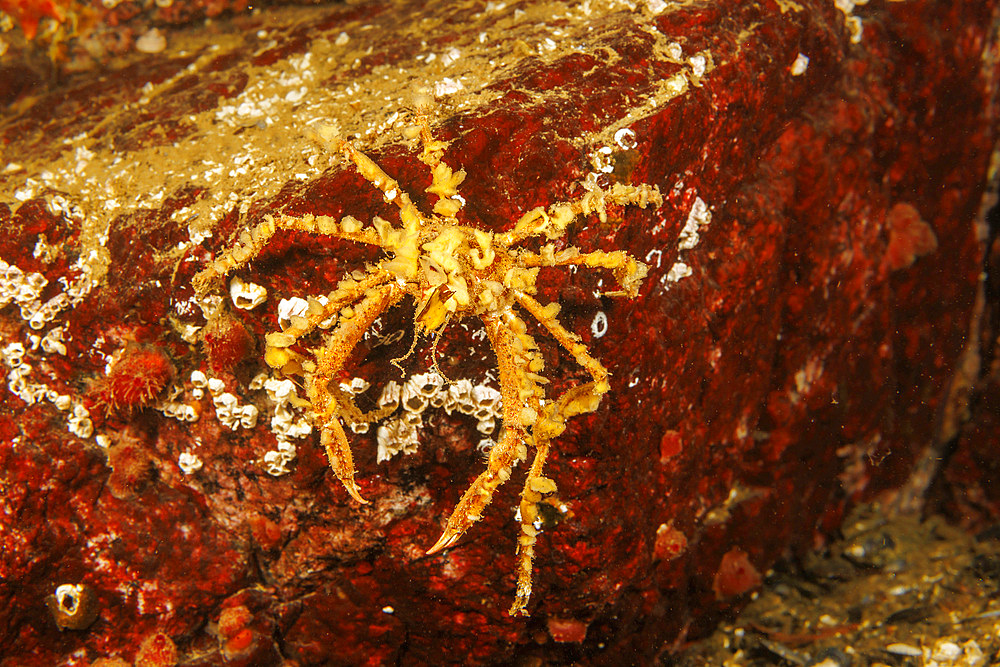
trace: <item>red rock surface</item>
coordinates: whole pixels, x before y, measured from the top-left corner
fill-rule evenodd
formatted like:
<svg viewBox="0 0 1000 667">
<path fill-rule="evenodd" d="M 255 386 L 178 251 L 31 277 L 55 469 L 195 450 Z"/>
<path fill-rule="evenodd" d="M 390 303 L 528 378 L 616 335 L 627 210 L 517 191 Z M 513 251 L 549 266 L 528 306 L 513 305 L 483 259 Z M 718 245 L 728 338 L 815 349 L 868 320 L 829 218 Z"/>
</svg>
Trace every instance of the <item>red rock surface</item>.
<svg viewBox="0 0 1000 667">
<path fill-rule="evenodd" d="M 169 35 L 166 51 L 107 72 L 81 73 L 18 101 L 0 127 L 5 168 L 0 168 L 0 257 L 7 265 L 0 324 L 8 386 L 0 395 L 0 665 L 84 664 L 102 657 L 134 661 L 176 650 L 178 664 L 421 664 L 460 659 L 468 663 L 652 662 L 738 604 L 744 587 L 718 584 L 735 553 L 741 573 L 764 572 L 780 555 L 821 544 L 853 500 L 898 489 L 939 425 L 935 422 L 969 329 L 982 261 L 975 230 L 995 135 L 997 2 L 872 2 L 846 15 L 829 1 L 714 3 L 683 7 L 653 0 L 647 3 L 478 5 L 425 9 L 422 3 L 373 3 L 261 13 Z M 358 174 L 331 161 L 307 135 L 318 119 L 337 124 L 424 204 L 429 175 L 399 135 L 412 94 L 420 88 L 439 97 L 435 132 L 451 142 L 444 159 L 466 170 L 464 223 L 508 229 L 523 211 L 580 195 L 584 179 L 658 184 L 666 199 L 658 210 L 620 209 L 576 224 L 568 239 L 583 249 L 625 249 L 652 267 L 639 297 L 631 302 L 599 295 L 610 278 L 596 271 L 543 271 L 540 301 L 559 301 L 562 319 L 612 371 L 612 389 L 596 413 L 574 419 L 555 444 L 548 471 L 560 490 L 540 536 L 530 619 L 510 619 L 518 483 L 504 486 L 481 523 L 443 555 L 424 556 L 462 492 L 482 467 L 474 418 L 433 408 L 424 411 L 418 452 L 375 464 L 376 433 L 350 434 L 367 507 L 354 504 L 330 471 L 314 434 L 299 441 L 287 475 L 269 476 L 264 454 L 276 450 L 273 401 L 256 384 L 264 333 L 276 330 L 279 299 L 323 293 L 379 253 L 297 233 L 280 233 L 240 278 L 266 287 L 269 299 L 251 311 L 229 307 L 232 325 L 208 332 L 191 287 L 191 276 L 269 212 L 391 217 L 393 212 Z M 155 350 L 177 371 L 154 407 L 101 413 L 87 396 L 134 349 Z M 374 385 L 360 400 L 373 401 L 411 342 L 413 305 L 388 312 L 347 369 Z M 436 348 L 438 363 L 450 378 L 490 384 L 494 361 L 476 325 L 450 327 Z M 90 586 L 101 611 L 88 628 L 59 630 L 45 600 L 66 583 Z M 197 370 L 260 414 L 254 426 L 223 423 Z M 585 376 L 551 338 L 537 334 L 556 391 Z M 403 362 L 407 378 L 430 367 L 430 344 Z"/>
</svg>

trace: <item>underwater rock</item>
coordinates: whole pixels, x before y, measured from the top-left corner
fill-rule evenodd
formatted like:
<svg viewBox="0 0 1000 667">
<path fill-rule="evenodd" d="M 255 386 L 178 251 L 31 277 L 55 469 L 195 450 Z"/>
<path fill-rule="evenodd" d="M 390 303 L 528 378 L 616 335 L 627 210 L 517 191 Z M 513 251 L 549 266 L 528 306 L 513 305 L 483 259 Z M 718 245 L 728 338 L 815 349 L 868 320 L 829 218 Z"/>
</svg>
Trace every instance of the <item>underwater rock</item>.
<svg viewBox="0 0 1000 667">
<path fill-rule="evenodd" d="M 20 97 L 0 127 L 0 227 L 0 332 L 6 387 L 0 394 L 0 616 L 5 666 L 117 658 L 132 660 L 150 636 L 176 651 L 178 665 L 291 659 L 301 664 L 423 664 L 455 654 L 472 663 L 530 660 L 646 663 L 683 638 L 701 635 L 747 591 L 716 579 L 726 554 L 741 554 L 741 571 L 765 573 L 780 555 L 821 544 L 853 502 L 899 488 L 929 439 L 968 333 L 983 260 L 976 225 L 997 134 L 994 121 L 996 2 L 721 2 L 693 4 L 642 2 L 463 4 L 444 10 L 413 1 L 273 9 L 167 31 L 164 50 L 128 59 L 112 72 L 81 72 Z M 574 223 L 559 242 L 587 251 L 624 251 L 650 267 L 636 299 L 612 298 L 614 278 L 599 268 L 546 267 L 537 275 L 538 302 L 560 304 L 559 319 L 610 371 L 610 389 L 595 412 L 574 416 L 553 444 L 545 472 L 558 488 L 538 503 L 531 618 L 511 618 L 522 464 L 473 528 L 449 550 L 426 555 L 498 435 L 496 359 L 474 321 L 446 326 L 440 338 L 413 341 L 414 304 L 407 300 L 374 322 L 337 381 L 362 411 L 393 408 L 380 444 L 378 424 L 347 429 L 365 505 L 354 503 L 328 467 L 300 385 L 264 364 L 265 335 L 280 332 L 345 278 L 382 259 L 381 249 L 305 232 L 277 232 L 250 264 L 206 298 L 196 298 L 192 279 L 272 214 L 399 221 L 398 209 L 315 139 L 322 126 L 354 142 L 427 211 L 429 175 L 410 130 L 415 93 L 436 98 L 432 124 L 448 165 L 465 170 L 460 221 L 488 232 L 508 231 L 525 212 L 620 184 L 656 184 L 664 198 L 658 209 L 614 206 Z M 118 410 L 97 410 L 87 394 L 136 350 L 156 350 L 155 376 L 127 375 L 141 398 Z M 529 319 L 552 397 L 591 377 L 554 338 Z M 44 602 L 66 581 L 89 587 L 98 615 L 86 628 L 62 631 Z M 114 470 L 109 452 L 126 447 L 142 465 L 136 485 Z M 429 379 L 433 365 L 451 384 Z"/>
</svg>

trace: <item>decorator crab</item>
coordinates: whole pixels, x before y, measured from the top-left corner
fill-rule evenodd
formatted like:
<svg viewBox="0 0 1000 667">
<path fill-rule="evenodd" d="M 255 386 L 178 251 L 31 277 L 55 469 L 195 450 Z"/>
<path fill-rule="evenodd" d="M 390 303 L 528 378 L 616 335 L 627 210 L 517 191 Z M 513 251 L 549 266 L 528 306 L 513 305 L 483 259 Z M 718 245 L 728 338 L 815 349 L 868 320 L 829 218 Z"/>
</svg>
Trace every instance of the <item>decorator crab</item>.
<svg viewBox="0 0 1000 667">
<path fill-rule="evenodd" d="M 609 390 L 608 371 L 557 318 L 559 304 L 542 304 L 534 298 L 539 267 L 573 266 L 609 269 L 621 289 L 610 295 L 635 297 L 648 267 L 622 251 L 582 253 L 576 246 L 559 249 L 550 241 L 534 252 L 517 246 L 528 237 L 544 236 L 548 241 L 558 240 L 577 217 L 595 213 L 604 221 L 606 205 L 658 206 L 663 202 L 657 186 L 614 184 L 609 190 L 593 189 L 577 200 L 529 210 L 507 231 L 494 232 L 460 224 L 456 217 L 464 202 L 457 194 L 466 172 L 453 170 L 441 157 L 448 144 L 432 137 L 425 111 L 416 113 L 423 151 L 418 158 L 430 168 L 433 181 L 426 191 L 438 197 L 430 214 L 419 210 L 399 184 L 349 141 L 337 140 L 332 130 L 320 130 L 320 140 L 337 148 L 399 211 L 399 226 L 376 216 L 369 226 L 348 215 L 338 221 L 326 216 L 267 216 L 193 279 L 199 296 L 226 275 L 251 261 L 279 229 L 305 231 L 383 248 L 386 258 L 340 281 L 330 294 L 309 300 L 306 314 L 291 317 L 284 330 L 266 335 L 265 361 L 283 373 L 303 376 L 313 424 L 319 431 L 332 469 L 354 499 L 365 504 L 355 479 L 355 467 L 343 424 L 383 419 L 378 410 L 362 415 L 350 395 L 337 387 L 338 373 L 366 331 L 381 314 L 409 294 L 416 303 L 414 322 L 417 332 L 439 337 L 448 324 L 472 316 L 481 319 L 498 362 L 503 428 L 489 455 L 487 468 L 468 488 L 450 517 L 442 535 L 426 553 L 433 554 L 453 545 L 482 515 L 498 487 L 510 478 L 513 465 L 535 452 L 521 496 L 516 595 L 510 614 L 525 614 L 531 590 L 531 574 L 539 501 L 556 491 L 556 483 L 542 474 L 551 441 L 563 432 L 567 418 L 596 410 L 602 396 Z M 593 378 L 554 398 L 546 396 L 543 359 L 521 316 L 529 313 Z M 324 344 L 311 358 L 295 349 L 301 338 L 317 328 L 329 328 Z"/>
</svg>

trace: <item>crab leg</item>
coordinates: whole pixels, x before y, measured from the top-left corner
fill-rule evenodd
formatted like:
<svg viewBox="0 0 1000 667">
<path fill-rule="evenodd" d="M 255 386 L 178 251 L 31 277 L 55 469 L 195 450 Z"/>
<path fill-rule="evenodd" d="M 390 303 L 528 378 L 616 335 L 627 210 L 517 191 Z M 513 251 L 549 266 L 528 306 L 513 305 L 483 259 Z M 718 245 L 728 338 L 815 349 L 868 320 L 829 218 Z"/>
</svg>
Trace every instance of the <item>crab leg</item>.
<svg viewBox="0 0 1000 667">
<path fill-rule="evenodd" d="M 586 346 L 580 342 L 579 336 L 566 330 L 559 322 L 554 315 L 550 314 L 539 302 L 532 297 L 519 290 L 513 290 L 513 294 L 517 302 L 540 322 L 552 335 L 575 359 L 593 378 L 593 394 L 597 400 L 592 409 L 596 409 L 600 396 L 608 391 L 609 387 L 608 379 L 609 373 L 600 361 L 590 355 Z"/>
<path fill-rule="evenodd" d="M 648 274 L 648 266 L 623 251 L 604 252 L 599 250 L 581 254 L 577 248 L 571 247 L 556 253 L 550 244 L 543 247 L 540 254 L 525 251 L 519 254 L 518 261 L 520 265 L 529 268 L 545 266 L 581 266 L 610 269 L 616 280 L 622 288 L 622 292 L 604 292 L 609 296 L 627 296 L 635 299 L 642 280 Z"/>
<path fill-rule="evenodd" d="M 542 471 L 549 449 L 549 440 L 542 443 L 536 442 L 536 453 L 521 494 L 521 502 L 519 506 L 521 533 L 518 537 L 517 555 L 518 559 L 516 570 L 517 576 L 516 597 L 508 613 L 512 616 L 527 614 L 526 609 L 532 590 L 532 569 L 537 530 L 534 524 L 537 518 L 537 505 L 543 494 L 556 491 L 554 482 L 542 476 Z"/>
<path fill-rule="evenodd" d="M 401 187 L 398 182 L 390 176 L 365 154 L 354 147 L 350 141 L 343 141 L 340 145 L 340 149 L 346 157 L 354 163 L 358 171 L 362 176 L 383 193 L 383 198 L 388 202 L 394 203 L 400 210 L 400 215 L 405 227 L 419 229 L 425 222 L 424 217 L 412 202 L 410 196 Z"/>
<path fill-rule="evenodd" d="M 242 231 L 233 246 L 221 254 L 203 270 L 195 275 L 192 282 L 197 294 L 204 294 L 215 281 L 244 266 L 254 259 L 277 231 L 283 229 L 320 234 L 371 245 L 380 245 L 380 239 L 372 228 L 362 229 L 361 222 L 348 215 L 339 222 L 328 216 L 307 214 L 300 218 L 280 214 L 277 216 L 265 215 L 263 220 L 252 229 Z"/>
<path fill-rule="evenodd" d="M 551 441 L 562 433 L 567 419 L 573 416 L 594 411 L 598 407 L 601 396 L 609 390 L 608 370 L 589 353 L 576 335 L 565 329 L 552 313 L 532 297 L 515 289 L 513 293 L 519 305 L 535 317 L 593 378 L 593 381 L 571 388 L 555 401 L 544 406 L 532 429 L 532 436 L 536 450 L 536 454 L 522 491 L 520 507 L 521 533 L 518 540 L 517 584 L 515 601 L 509 611 L 510 615 L 526 614 L 526 608 L 532 589 L 532 570 L 537 530 L 534 525 L 537 515 L 537 505 L 542 496 L 556 491 L 555 483 L 541 474 Z"/>
<path fill-rule="evenodd" d="M 563 432 L 567 418 L 595 409 L 593 381 L 569 389 L 557 400 L 544 406 L 532 431 L 536 453 L 522 490 L 519 508 L 521 532 L 518 538 L 516 574 L 517 572 L 516 598 L 508 613 L 512 616 L 527 614 L 526 608 L 532 591 L 532 572 L 537 530 L 535 523 L 538 518 L 538 505 L 544 496 L 554 493 L 558 490 L 554 481 L 543 476 L 542 472 L 549 450 L 551 440 Z"/>
<path fill-rule="evenodd" d="M 308 307 L 303 316 L 293 315 L 284 331 L 268 333 L 266 338 L 265 362 L 273 368 L 281 369 L 289 374 L 300 370 L 301 357 L 289 347 L 325 321 L 335 316 L 351 304 L 361 299 L 363 295 L 385 283 L 391 276 L 380 264 L 360 281 L 349 279 L 342 280 L 324 303 L 317 299 L 311 298 L 307 301 Z"/>
<path fill-rule="evenodd" d="M 396 283 L 389 283 L 369 291 L 353 309 L 352 317 L 347 318 L 342 314 L 337 328 L 330 337 L 327 345 L 316 352 L 316 370 L 308 377 L 307 394 L 314 411 L 314 421 L 322 430 L 321 441 L 326 451 L 331 468 L 354 499 L 361 503 L 368 503 L 361 496 L 354 479 L 355 469 L 349 444 L 339 417 L 345 409 L 330 391 L 329 386 L 336 378 L 346 360 L 371 324 L 382 312 L 396 303 L 406 292 Z"/>
<path fill-rule="evenodd" d="M 568 226 L 580 215 L 588 215 L 595 211 L 603 223 L 606 219 L 606 207 L 608 203 L 623 205 L 634 204 L 644 208 L 650 203 L 658 207 L 662 202 L 662 197 L 657 187 L 651 187 L 645 184 L 635 186 L 616 183 L 610 190 L 593 189 L 575 201 L 555 204 L 546 209 L 539 207 L 525 213 L 518 221 L 512 230 L 495 236 L 497 247 L 506 248 L 522 241 L 530 236 L 544 234 L 551 239 L 560 237 Z"/>
<path fill-rule="evenodd" d="M 448 143 L 434 138 L 430 128 L 429 114 L 430 108 L 430 104 L 418 104 L 415 116 L 420 132 L 421 141 L 423 148 L 423 153 L 419 158 L 433 170 L 441 160 L 442 151 L 447 147 Z"/>
<path fill-rule="evenodd" d="M 542 393 L 534 380 L 527 376 L 524 366 L 525 356 L 519 350 L 523 345 L 511 326 L 511 322 L 519 323 L 522 330 L 524 325 L 509 307 L 500 313 L 488 312 L 482 315 L 486 330 L 497 357 L 503 407 L 504 432 L 498 443 L 491 449 L 487 470 L 480 474 L 463 496 L 453 512 L 439 540 L 427 552 L 428 556 L 454 544 L 470 526 L 481 518 L 483 510 L 489 504 L 496 489 L 510 477 L 512 467 L 517 459 L 526 457 L 528 437 L 527 429 L 537 417 L 538 396 Z"/>
</svg>

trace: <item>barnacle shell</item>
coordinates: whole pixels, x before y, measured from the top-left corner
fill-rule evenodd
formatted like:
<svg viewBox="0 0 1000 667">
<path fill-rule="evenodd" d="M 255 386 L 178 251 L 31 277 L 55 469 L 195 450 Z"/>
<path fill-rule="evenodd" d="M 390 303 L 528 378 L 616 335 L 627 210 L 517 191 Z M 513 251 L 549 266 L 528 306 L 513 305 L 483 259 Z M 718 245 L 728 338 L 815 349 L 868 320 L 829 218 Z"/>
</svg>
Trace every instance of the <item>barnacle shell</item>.
<svg viewBox="0 0 1000 667">
<path fill-rule="evenodd" d="M 99 602 L 95 590 L 87 584 L 62 584 L 57 587 L 54 593 L 46 597 L 46 603 L 60 631 L 68 629 L 75 630 L 82 630 L 88 628 L 96 619 L 99 613 Z"/>
</svg>

